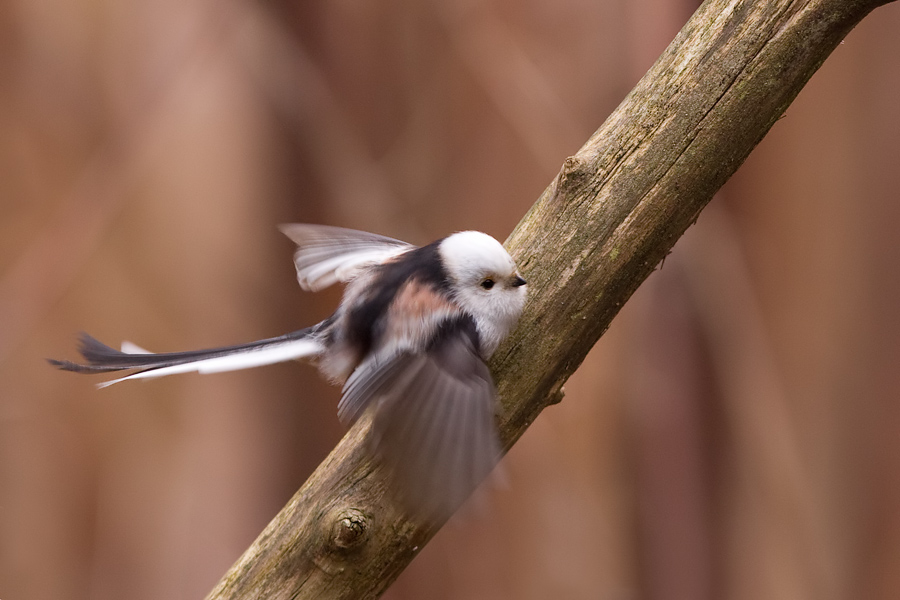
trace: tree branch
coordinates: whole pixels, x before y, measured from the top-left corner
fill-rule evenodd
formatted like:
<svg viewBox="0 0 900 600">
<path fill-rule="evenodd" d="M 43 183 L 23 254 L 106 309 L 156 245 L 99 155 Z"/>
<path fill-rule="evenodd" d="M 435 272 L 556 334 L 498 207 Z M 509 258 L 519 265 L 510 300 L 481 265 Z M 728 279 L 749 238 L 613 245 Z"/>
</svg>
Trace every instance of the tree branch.
<svg viewBox="0 0 900 600">
<path fill-rule="evenodd" d="M 639 84 L 577 154 L 567 159 L 560 173 L 512 234 L 507 244 L 530 283 L 529 303 L 516 331 L 491 360 L 503 405 L 498 424 L 505 446 L 510 447 L 546 406 L 562 399 L 562 386 L 640 283 L 652 272 L 699 213 L 781 115 L 813 73 L 853 27 L 884 0 L 771 0 L 710 0 L 703 4 Z M 210 594 L 207 599 L 266 598 L 374 598 L 384 591 L 442 524 L 417 522 L 400 512 L 385 494 L 385 480 L 368 459 L 363 442 L 368 423 L 362 420 L 347 435 Z"/>
</svg>

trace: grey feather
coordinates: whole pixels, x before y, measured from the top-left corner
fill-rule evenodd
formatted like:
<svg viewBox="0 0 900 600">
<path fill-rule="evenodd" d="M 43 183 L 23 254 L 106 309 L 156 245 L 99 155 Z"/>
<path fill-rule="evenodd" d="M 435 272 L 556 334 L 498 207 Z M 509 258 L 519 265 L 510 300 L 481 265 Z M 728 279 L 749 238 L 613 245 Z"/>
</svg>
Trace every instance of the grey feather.
<svg viewBox="0 0 900 600">
<path fill-rule="evenodd" d="M 305 224 L 285 224 L 278 228 L 298 245 L 294 258 L 298 281 L 302 288 L 309 291 L 318 291 L 339 282 L 347 282 L 358 274 L 361 268 L 380 263 L 415 247 L 403 241 L 371 233 L 336 227 Z"/>
<path fill-rule="evenodd" d="M 454 512 L 496 465 L 502 455 L 495 427 L 495 390 L 488 368 L 477 353 L 468 335 L 462 330 L 448 332 L 436 345 L 421 354 L 402 353 L 381 362 L 361 366 L 347 382 L 341 404 L 341 414 L 353 421 L 370 405 L 375 409 L 370 445 L 395 482 L 400 499 L 410 509 L 430 518 L 445 518 Z"/>
</svg>

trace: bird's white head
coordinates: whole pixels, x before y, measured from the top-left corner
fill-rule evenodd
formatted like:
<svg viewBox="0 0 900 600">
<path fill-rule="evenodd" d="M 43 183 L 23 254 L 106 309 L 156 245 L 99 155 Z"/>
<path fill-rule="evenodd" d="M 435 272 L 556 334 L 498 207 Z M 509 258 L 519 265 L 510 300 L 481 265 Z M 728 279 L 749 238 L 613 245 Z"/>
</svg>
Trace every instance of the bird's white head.
<svg viewBox="0 0 900 600">
<path fill-rule="evenodd" d="M 526 282 L 519 274 L 512 258 L 500 243 L 489 235 L 475 231 L 464 231 L 448 236 L 439 244 L 439 254 L 450 279 L 455 299 L 464 310 L 473 316 L 478 330 L 483 354 L 487 357 L 491 354 L 514 326 L 522 311 L 526 296 Z"/>
</svg>

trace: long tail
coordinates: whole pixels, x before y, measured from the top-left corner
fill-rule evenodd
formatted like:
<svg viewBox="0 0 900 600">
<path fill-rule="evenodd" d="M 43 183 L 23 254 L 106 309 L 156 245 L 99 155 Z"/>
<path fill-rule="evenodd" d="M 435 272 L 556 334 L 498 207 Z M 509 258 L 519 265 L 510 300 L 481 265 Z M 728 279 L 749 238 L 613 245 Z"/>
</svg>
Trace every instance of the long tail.
<svg viewBox="0 0 900 600">
<path fill-rule="evenodd" d="M 120 378 L 100 383 L 97 387 L 105 387 L 124 380 L 157 377 L 186 372 L 212 373 L 249 368 L 317 355 L 324 349 L 318 335 L 325 322 L 315 326 L 276 337 L 243 344 L 202 350 L 167 353 L 149 353 L 129 343 L 123 344 L 123 351 L 119 351 L 104 344 L 87 334 L 81 333 L 79 349 L 87 364 L 81 364 L 64 360 L 47 359 L 51 364 L 63 370 L 89 374 L 131 370 L 136 371 Z"/>
</svg>

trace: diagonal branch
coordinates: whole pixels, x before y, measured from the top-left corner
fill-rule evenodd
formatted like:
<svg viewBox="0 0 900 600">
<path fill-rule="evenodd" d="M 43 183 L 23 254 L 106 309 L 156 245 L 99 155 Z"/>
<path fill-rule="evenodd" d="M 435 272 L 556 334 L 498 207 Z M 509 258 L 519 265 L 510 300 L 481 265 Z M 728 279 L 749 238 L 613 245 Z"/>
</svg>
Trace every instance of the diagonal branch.
<svg viewBox="0 0 900 600">
<path fill-rule="evenodd" d="M 509 448 L 547 405 L 562 399 L 562 386 L 637 287 L 656 267 L 713 196 L 753 149 L 829 54 L 862 18 L 887 0 L 707 0 L 637 86 L 577 154 L 567 159 L 560 173 L 509 238 L 508 245 L 530 283 L 530 299 L 518 329 L 491 361 L 504 404 L 499 424 L 504 442 Z M 366 422 L 355 426 L 209 595 L 209 599 L 260 598 L 374 598 L 385 590 L 441 525 L 411 521 L 385 498 L 383 477 L 368 461 L 362 445 Z"/>
</svg>

